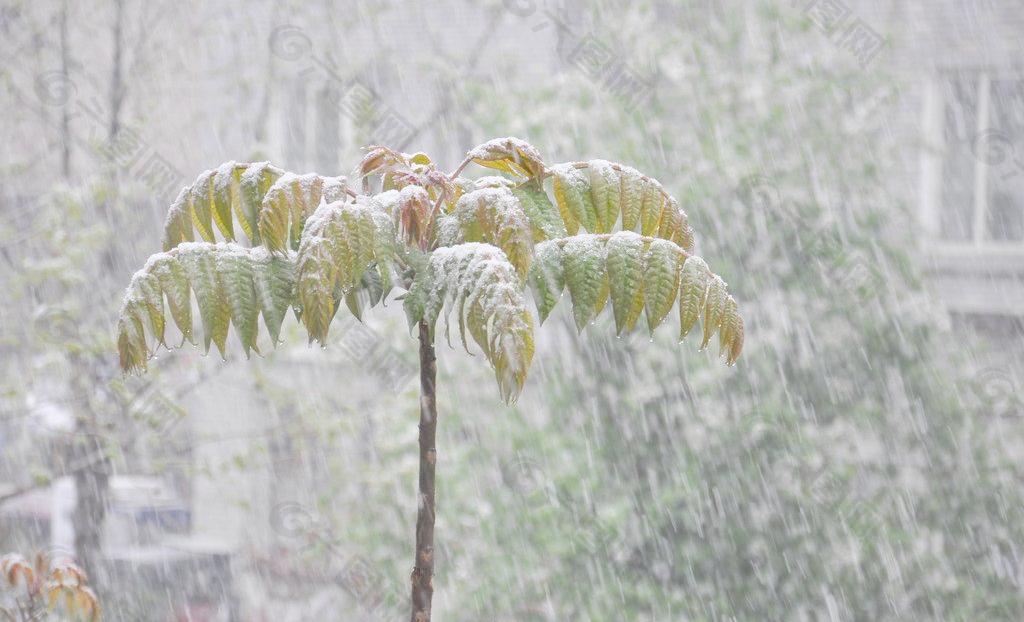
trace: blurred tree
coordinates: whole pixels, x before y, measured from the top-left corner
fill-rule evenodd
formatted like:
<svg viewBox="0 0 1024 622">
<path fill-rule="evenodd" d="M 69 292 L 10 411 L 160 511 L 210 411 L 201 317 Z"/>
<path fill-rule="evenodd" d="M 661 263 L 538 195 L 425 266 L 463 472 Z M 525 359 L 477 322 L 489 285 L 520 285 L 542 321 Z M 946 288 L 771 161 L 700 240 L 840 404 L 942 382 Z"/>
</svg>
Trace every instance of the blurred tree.
<svg viewBox="0 0 1024 622">
<path fill-rule="evenodd" d="M 486 543 L 514 552 L 543 551 L 531 563 L 546 565 L 544 577 L 523 577 L 520 567 L 490 572 L 478 561 L 467 573 L 494 590 L 479 599 L 511 619 L 527 614 L 514 604 L 533 601 L 538 619 L 551 611 L 576 619 L 813 619 L 827 614 L 844 619 L 1016 619 L 1022 614 L 1015 542 L 1020 540 L 1020 467 L 1004 441 L 994 438 L 967 359 L 950 350 L 967 336 L 952 334 L 912 269 L 915 224 L 900 204 L 912 192 L 901 170 L 890 121 L 898 111 L 897 84 L 879 63 L 864 71 L 798 12 L 759 1 L 733 11 L 700 2 L 657 3 L 629 10 L 616 2 L 572 15 L 577 41 L 603 41 L 615 63 L 639 66 L 652 76 L 650 105 L 637 107 L 576 66 L 568 65 L 560 83 L 522 95 L 498 89 L 476 117 L 482 132 L 560 123 L 567 131 L 536 139 L 551 149 L 608 153 L 630 159 L 685 188 L 681 198 L 699 229 L 712 232 L 701 248 L 725 261 L 731 284 L 749 302 L 753 355 L 728 382 L 701 362 L 669 347 L 609 349 L 587 341 L 579 357 L 539 359 L 552 376 L 547 403 L 576 405 L 525 434 L 524 413 L 480 440 L 484 447 L 504 439 L 517 450 L 499 459 L 526 503 L 548 506 L 549 514 L 519 512 L 500 485 L 487 499 L 498 534 L 523 534 Z M 598 479 L 576 465 L 589 460 L 611 465 Z M 550 542 L 577 543 L 553 555 Z M 603 28 L 614 13 L 615 33 Z"/>
</svg>

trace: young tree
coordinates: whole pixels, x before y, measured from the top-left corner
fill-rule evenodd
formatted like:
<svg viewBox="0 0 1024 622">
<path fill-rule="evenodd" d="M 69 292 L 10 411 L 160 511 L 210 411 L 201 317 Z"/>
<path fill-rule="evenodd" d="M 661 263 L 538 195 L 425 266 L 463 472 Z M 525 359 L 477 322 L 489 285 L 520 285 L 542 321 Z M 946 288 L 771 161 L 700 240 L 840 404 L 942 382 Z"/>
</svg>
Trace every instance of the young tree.
<svg viewBox="0 0 1024 622">
<path fill-rule="evenodd" d="M 329 325 L 342 301 L 356 317 L 385 298 L 397 283 L 407 291 L 401 296 L 411 326 L 418 326 L 421 381 L 419 491 L 415 562 L 412 579 L 413 622 L 429 620 L 432 598 L 436 407 L 435 324 L 443 309 L 450 344 L 449 317 L 454 309 L 461 339 L 468 352 L 467 331 L 494 369 L 502 399 L 511 403 L 521 391 L 534 352 L 533 321 L 522 292 L 529 283 L 542 322 L 568 288 L 578 329 L 582 330 L 611 301 L 617 332 L 633 330 L 642 313 L 651 332 L 661 324 L 678 300 L 681 339 L 701 320 L 703 349 L 717 332 L 721 351 L 732 365 L 743 347 L 743 322 L 723 280 L 692 252 L 695 239 L 686 214 L 658 182 L 627 166 L 600 160 L 546 166 L 535 148 L 519 138 L 494 139 L 472 149 L 454 172 L 445 175 L 424 153 L 406 154 L 384 147 L 371 147 L 354 174 L 363 192 L 352 190 L 344 178 L 289 174 L 267 163 L 241 164 L 230 162 L 203 173 L 177 196 L 166 221 L 162 253 L 155 254 L 132 279 L 125 296 L 118 325 L 118 347 L 123 371 L 145 370 L 148 357 L 165 341 L 164 298 L 185 340 L 194 342 L 191 296 L 194 291 L 202 326 L 204 348 L 214 343 L 223 356 L 230 324 L 247 354 L 258 351 L 258 316 L 276 346 L 285 315 L 290 307 L 313 340 L 326 344 Z M 470 180 L 459 175 L 471 162 L 507 174 Z M 548 197 L 547 179 L 556 201 Z"/>
</svg>

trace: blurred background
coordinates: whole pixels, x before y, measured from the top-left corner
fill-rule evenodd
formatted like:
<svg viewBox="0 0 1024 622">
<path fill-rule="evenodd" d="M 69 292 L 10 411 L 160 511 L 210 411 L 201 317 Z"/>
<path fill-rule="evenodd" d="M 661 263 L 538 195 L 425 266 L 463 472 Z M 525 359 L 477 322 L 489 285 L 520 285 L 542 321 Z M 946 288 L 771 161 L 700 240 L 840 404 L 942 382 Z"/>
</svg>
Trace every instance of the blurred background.
<svg viewBox="0 0 1024 622">
<path fill-rule="evenodd" d="M 328 349 L 310 348 L 294 318 L 285 322 L 286 345 L 246 362 L 236 346 L 226 362 L 190 348 L 159 356 L 145 377 L 123 378 L 117 368 L 114 325 L 124 287 L 158 245 L 167 206 L 195 174 L 229 160 L 267 159 L 290 171 L 348 175 L 369 143 L 428 153 L 450 171 L 473 145 L 496 136 L 520 136 L 537 146 L 548 163 L 596 158 L 623 162 L 659 179 L 689 213 L 701 255 L 728 281 L 747 322 L 745 355 L 733 369 L 676 337 L 673 327 L 616 339 L 609 312 L 579 337 L 565 304 L 537 331 L 538 353 L 519 405 L 502 407 L 485 361 L 439 343 L 438 519 L 434 608 L 436 620 L 1016 620 L 1024 618 L 1024 212 L 1024 6 L 1017 0 L 751 0 L 346 2 L 111 0 L 0 1 L 0 551 L 73 556 L 88 572 L 107 620 L 204 621 L 392 620 L 407 617 L 416 505 L 418 394 L 416 344 L 395 301 L 361 322 L 339 313 Z"/>
</svg>

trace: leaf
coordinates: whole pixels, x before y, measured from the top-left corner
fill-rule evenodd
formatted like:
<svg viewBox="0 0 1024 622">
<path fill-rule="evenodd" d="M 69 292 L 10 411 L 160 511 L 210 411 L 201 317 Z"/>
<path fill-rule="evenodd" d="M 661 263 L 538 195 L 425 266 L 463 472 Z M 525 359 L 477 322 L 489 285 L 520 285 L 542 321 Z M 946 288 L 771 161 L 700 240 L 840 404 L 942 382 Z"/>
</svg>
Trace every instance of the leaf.
<svg viewBox="0 0 1024 622">
<path fill-rule="evenodd" d="M 722 319 L 720 324 L 719 339 L 719 356 L 726 354 L 731 347 L 737 329 L 739 317 L 738 310 L 736 302 L 731 295 L 727 294 L 722 314 Z"/>
<path fill-rule="evenodd" d="M 429 276 L 427 271 L 417 272 L 416 277 L 410 289 L 403 299 L 403 307 L 406 314 L 410 329 L 418 323 L 423 317 L 425 312 L 426 300 L 429 285 L 426 281 Z"/>
<path fill-rule="evenodd" d="M 216 345 L 223 357 L 225 353 L 226 339 L 230 322 L 230 308 L 218 277 L 215 255 L 207 245 L 194 245 L 182 248 L 177 257 L 184 268 L 196 296 L 204 331 L 204 349 L 208 352 L 211 341 Z M 212 248 L 217 248 L 216 244 Z"/>
<path fill-rule="evenodd" d="M 475 147 L 467 153 L 466 158 L 479 165 L 509 173 L 515 175 L 529 177 L 537 177 L 545 170 L 545 166 L 537 149 L 523 140 L 513 137 L 493 139 Z"/>
<path fill-rule="evenodd" d="M 664 199 L 660 185 L 652 180 L 648 180 L 644 185 L 641 197 L 640 219 L 641 223 L 641 233 L 648 236 L 655 235 L 659 227 Z"/>
<path fill-rule="evenodd" d="M 218 230 L 225 241 L 234 242 L 240 231 L 253 245 L 262 243 L 265 231 L 273 233 L 267 248 L 281 253 L 285 247 L 296 248 L 304 221 L 324 198 L 329 202 L 343 198 L 348 190 L 344 178 L 325 177 L 315 174 L 297 175 L 285 172 L 266 162 L 247 164 L 226 162 L 214 170 L 208 170 L 199 175 L 193 184 L 182 191 L 170 208 L 164 229 L 163 248 L 169 250 L 182 243 L 193 241 L 195 231 L 200 239 L 215 243 Z"/>
<path fill-rule="evenodd" d="M 421 248 L 427 248 L 429 242 L 430 226 L 430 218 L 433 207 L 431 199 L 428 193 L 424 188 L 414 185 L 409 185 L 397 192 L 396 197 L 394 218 L 402 237 L 406 244 L 412 245 Z"/>
<path fill-rule="evenodd" d="M 532 258 L 533 244 L 531 226 L 520 202 L 508 188 L 483 188 L 464 195 L 458 200 L 453 216 L 458 223 L 462 234 L 458 239 L 463 242 L 482 242 L 496 246 L 501 249 L 515 268 L 521 279 L 526 280 Z M 451 237 L 446 233 L 441 237 Z"/>
<path fill-rule="evenodd" d="M 352 315 L 361 320 L 365 310 L 370 308 L 380 302 L 383 292 L 379 273 L 370 269 L 363 274 L 358 285 L 347 291 L 344 300 Z"/>
<path fill-rule="evenodd" d="M 425 266 L 418 271 L 404 303 L 411 322 L 423 321 L 432 327 L 443 305 L 458 310 L 460 331 L 468 330 L 494 370 L 504 401 L 511 402 L 518 396 L 535 353 L 532 320 L 524 304 L 518 275 L 502 250 L 489 244 L 471 242 L 455 246 L 438 248 L 431 253 Z"/>
<path fill-rule="evenodd" d="M 129 289 L 134 292 L 134 296 L 140 306 L 140 313 L 147 321 L 157 343 L 166 345 L 164 341 L 164 331 L 165 327 L 162 291 L 157 277 L 148 271 L 139 271 L 133 278 Z"/>
<path fill-rule="evenodd" d="M 687 215 L 679 206 L 674 198 L 669 198 L 664 205 L 658 235 L 659 237 L 673 241 L 688 252 L 692 252 L 695 242 L 693 229 L 689 224 Z"/>
<path fill-rule="evenodd" d="M 353 174 L 354 178 L 360 180 L 375 174 L 383 175 L 399 168 L 408 168 L 412 163 L 406 154 L 394 150 L 387 147 L 374 145 L 367 148 L 367 152 Z"/>
<path fill-rule="evenodd" d="M 540 319 L 542 324 L 560 300 L 565 284 L 562 247 L 556 241 L 547 241 L 534 246 L 534 261 L 530 269 L 530 276 L 529 281 Z"/>
<path fill-rule="evenodd" d="M 191 189 L 188 200 L 193 225 L 202 239 L 208 242 L 215 242 L 212 220 L 213 208 L 213 178 L 216 171 L 208 170 L 198 176 Z"/>
<path fill-rule="evenodd" d="M 553 186 L 557 204 L 569 235 L 574 235 L 581 224 L 587 232 L 594 232 L 597 228 L 597 221 L 596 208 L 590 190 L 590 182 L 587 174 L 570 163 L 553 166 L 552 173 L 554 177 Z"/>
<path fill-rule="evenodd" d="M 430 254 L 426 265 L 416 272 L 412 285 L 404 303 L 411 324 L 422 320 L 432 327 L 444 306 L 458 311 L 460 331 L 467 329 L 494 369 L 503 399 L 513 401 L 521 391 L 534 352 L 532 319 L 523 301 L 520 280 L 514 268 L 500 249 L 490 244 L 472 242 L 436 249 Z"/>
<path fill-rule="evenodd" d="M 166 251 L 184 242 L 190 242 L 194 240 L 193 228 L 191 222 L 190 187 L 185 187 L 180 192 L 170 208 L 165 222 L 162 243 L 162 248 Z"/>
<path fill-rule="evenodd" d="M 186 340 L 194 343 L 190 287 L 188 278 L 183 267 L 174 256 L 167 253 L 161 253 L 151 258 L 144 270 L 148 270 L 156 277 L 162 292 L 166 297 L 172 318 Z"/>
<path fill-rule="evenodd" d="M 595 209 L 597 228 L 593 232 L 602 233 L 610 232 L 618 220 L 621 200 L 620 183 L 618 175 L 611 163 L 605 160 L 589 160 L 587 169 L 589 177 L 590 192 Z"/>
<path fill-rule="evenodd" d="M 619 171 L 621 206 L 622 229 L 626 231 L 635 231 L 640 220 L 641 206 L 645 184 L 643 176 L 635 169 L 624 165 Z"/>
<path fill-rule="evenodd" d="M 212 207 L 213 219 L 224 238 L 229 241 L 234 239 L 233 222 L 233 202 L 238 199 L 238 173 L 234 162 L 226 162 L 216 170 L 212 179 Z"/>
<path fill-rule="evenodd" d="M 675 300 L 679 281 L 680 254 L 676 245 L 669 241 L 655 238 L 650 244 L 644 258 L 643 293 L 648 327 L 652 333 L 663 320 L 670 310 Z"/>
<path fill-rule="evenodd" d="M 268 190 L 261 204 L 258 222 L 259 237 L 264 245 L 273 252 L 283 252 L 287 248 L 297 249 L 306 220 L 320 204 L 322 199 L 339 199 L 343 196 L 345 186 L 343 181 L 337 178 L 325 178 L 315 174 L 299 175 L 287 173 L 277 179 Z"/>
<path fill-rule="evenodd" d="M 124 373 L 132 373 L 138 371 L 143 371 L 147 368 L 148 348 L 146 341 L 143 324 L 137 312 L 137 306 L 127 304 L 122 307 L 121 316 L 118 321 L 118 340 L 117 340 L 120 365 Z"/>
<path fill-rule="evenodd" d="M 732 331 L 732 336 L 727 361 L 727 365 L 734 365 L 738 359 L 742 351 L 744 340 L 744 323 L 742 317 L 737 314 L 735 319 L 736 323 Z"/>
<path fill-rule="evenodd" d="M 142 270 L 134 275 L 126 293 L 118 322 L 118 348 L 123 371 L 145 370 L 146 359 L 152 354 L 145 336 L 145 324 L 160 344 L 164 325 L 163 298 L 167 299 L 173 319 L 187 339 L 192 340 L 191 296 L 194 291 L 203 326 L 204 348 L 207 352 L 212 341 L 224 355 L 229 327 L 233 325 L 247 355 L 251 349 L 258 351 L 258 318 L 261 313 L 274 343 L 278 342 L 280 326 L 288 307 L 295 303 L 294 252 L 288 255 L 272 254 L 263 247 L 252 249 L 233 243 L 187 243 L 151 257 Z"/>
<path fill-rule="evenodd" d="M 259 225 L 259 214 L 263 199 L 273 184 L 282 173 L 268 162 L 258 162 L 249 165 L 240 175 L 238 185 L 238 199 L 235 205 L 235 213 L 243 230 L 253 245 L 260 244 Z"/>
<path fill-rule="evenodd" d="M 266 249 L 261 248 L 253 250 L 253 283 L 260 310 L 267 330 L 275 347 L 280 339 L 280 328 L 295 298 L 296 280 L 294 262 L 294 254 L 287 256 L 269 253 Z"/>
<path fill-rule="evenodd" d="M 219 255 L 218 275 L 229 307 L 231 320 L 234 326 L 236 334 L 243 346 L 243 350 L 248 358 L 250 349 L 259 352 L 257 343 L 258 331 L 258 320 L 260 308 L 257 303 L 257 296 L 254 284 L 254 270 L 250 254 L 240 247 Z"/>
<path fill-rule="evenodd" d="M 605 263 L 606 246 L 600 238 L 590 235 L 582 235 L 568 238 L 563 247 L 564 258 L 563 260 L 565 279 L 573 304 L 573 314 L 577 327 L 581 331 L 596 316 L 603 290 L 607 287 L 607 273 Z"/>
<path fill-rule="evenodd" d="M 330 322 L 336 313 L 335 292 L 335 285 L 337 281 L 337 272 L 331 250 L 326 239 L 319 237 L 304 240 L 297 257 L 297 295 L 302 312 L 301 320 L 307 331 L 310 342 L 316 340 L 325 346 Z"/>
<path fill-rule="evenodd" d="M 643 284 L 645 244 L 641 236 L 633 232 L 623 231 L 612 235 L 607 244 L 607 265 L 610 293 L 616 325 L 617 335 L 633 329 L 644 307 Z"/>
<path fill-rule="evenodd" d="M 513 193 L 519 201 L 531 225 L 534 242 L 563 237 L 567 235 L 565 226 L 556 207 L 552 203 L 544 189 L 542 183 L 537 180 L 528 180 L 512 188 Z"/>
<path fill-rule="evenodd" d="M 680 340 L 684 338 L 696 324 L 699 319 L 705 303 L 705 298 L 710 277 L 710 271 L 701 257 L 691 256 L 686 259 L 681 272 L 679 292 Z"/>
<path fill-rule="evenodd" d="M 703 330 L 703 336 L 700 348 L 705 349 L 708 345 L 712 336 L 720 327 L 727 296 L 727 287 L 724 281 L 717 275 L 713 275 L 710 281 L 704 309 Z"/>
</svg>

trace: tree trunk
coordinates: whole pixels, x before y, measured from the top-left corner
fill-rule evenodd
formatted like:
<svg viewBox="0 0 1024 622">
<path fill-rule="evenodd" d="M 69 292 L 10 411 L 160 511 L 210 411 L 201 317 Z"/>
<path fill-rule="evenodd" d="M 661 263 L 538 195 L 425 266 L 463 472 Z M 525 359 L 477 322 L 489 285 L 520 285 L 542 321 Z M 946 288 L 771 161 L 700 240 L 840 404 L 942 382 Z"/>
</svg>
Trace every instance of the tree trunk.
<svg viewBox="0 0 1024 622">
<path fill-rule="evenodd" d="M 61 120 L 60 127 L 61 169 L 62 177 L 67 181 L 71 176 L 71 147 L 69 97 L 65 97 L 61 103 Z M 63 81 L 61 88 L 70 89 L 70 67 L 68 33 L 68 4 L 65 0 L 61 5 L 59 16 L 59 32 L 61 67 L 61 77 Z"/>
<path fill-rule="evenodd" d="M 124 0 L 115 0 L 114 4 L 115 12 L 114 22 L 112 30 L 112 41 L 113 53 L 110 92 L 110 113 L 108 133 L 108 139 L 111 149 L 115 149 L 115 142 L 121 127 L 121 113 L 125 92 L 125 87 L 123 73 L 123 42 Z"/>
<path fill-rule="evenodd" d="M 416 532 L 415 565 L 411 576 L 412 590 L 412 607 L 411 622 L 428 622 L 431 618 L 431 607 L 433 590 L 432 581 L 434 559 L 435 485 L 435 468 L 436 460 L 435 439 L 437 414 L 436 409 L 436 357 L 428 325 L 422 320 L 419 324 L 421 393 L 420 404 L 419 442 L 420 453 L 418 510 Z"/>
</svg>

